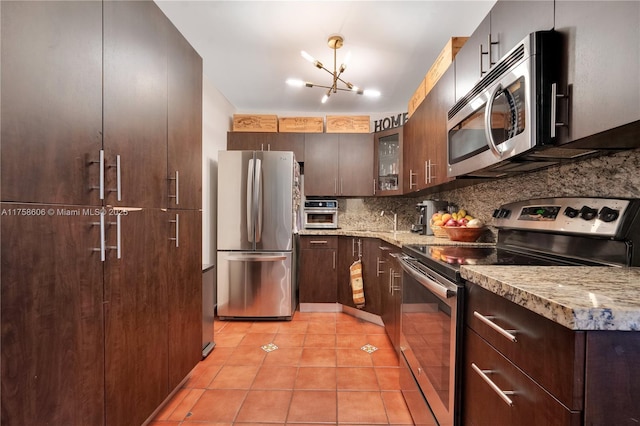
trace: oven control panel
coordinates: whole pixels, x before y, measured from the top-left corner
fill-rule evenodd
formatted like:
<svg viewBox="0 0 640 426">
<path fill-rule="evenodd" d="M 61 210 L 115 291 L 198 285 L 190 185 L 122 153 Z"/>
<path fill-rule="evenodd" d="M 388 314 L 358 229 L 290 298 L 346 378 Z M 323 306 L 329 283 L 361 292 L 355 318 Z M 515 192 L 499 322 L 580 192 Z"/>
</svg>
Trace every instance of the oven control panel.
<svg viewBox="0 0 640 426">
<path fill-rule="evenodd" d="M 599 198 L 564 197 L 558 198 L 535 199 L 506 204 L 495 210 L 493 214 L 494 225 L 499 228 L 545 231 L 557 233 L 586 234 L 605 237 L 614 237 L 617 233 L 630 204 L 630 200 L 622 199 Z"/>
</svg>

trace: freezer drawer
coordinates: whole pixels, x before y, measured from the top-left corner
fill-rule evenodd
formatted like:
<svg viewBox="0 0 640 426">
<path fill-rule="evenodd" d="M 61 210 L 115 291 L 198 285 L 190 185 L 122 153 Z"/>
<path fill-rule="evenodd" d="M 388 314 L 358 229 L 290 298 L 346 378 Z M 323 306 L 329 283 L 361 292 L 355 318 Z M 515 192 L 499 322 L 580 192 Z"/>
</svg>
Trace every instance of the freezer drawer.
<svg viewBox="0 0 640 426">
<path fill-rule="evenodd" d="M 229 252 L 219 251 L 217 261 L 218 273 L 217 306 L 218 317 L 222 319 L 237 318 L 283 318 L 290 319 L 294 311 L 296 302 L 292 276 L 292 252 Z"/>
</svg>

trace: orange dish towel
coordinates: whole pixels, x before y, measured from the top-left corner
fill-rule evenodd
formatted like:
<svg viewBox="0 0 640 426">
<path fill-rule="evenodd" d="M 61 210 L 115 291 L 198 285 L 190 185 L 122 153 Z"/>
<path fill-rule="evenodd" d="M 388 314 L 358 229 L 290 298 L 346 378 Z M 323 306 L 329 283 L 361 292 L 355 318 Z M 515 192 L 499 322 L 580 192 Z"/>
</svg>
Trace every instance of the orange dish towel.
<svg viewBox="0 0 640 426">
<path fill-rule="evenodd" d="M 350 267 L 350 283 L 352 291 L 353 299 L 355 305 L 358 309 L 365 307 L 365 302 L 363 282 L 362 271 L 362 264 L 360 260 L 353 263 Z"/>
</svg>

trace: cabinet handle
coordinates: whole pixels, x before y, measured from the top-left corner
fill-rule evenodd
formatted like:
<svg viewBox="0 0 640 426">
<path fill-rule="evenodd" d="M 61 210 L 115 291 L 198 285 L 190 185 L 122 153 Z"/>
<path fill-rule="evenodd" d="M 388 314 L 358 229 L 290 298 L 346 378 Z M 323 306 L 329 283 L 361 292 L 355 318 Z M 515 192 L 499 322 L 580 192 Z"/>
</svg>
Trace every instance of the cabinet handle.
<svg viewBox="0 0 640 426">
<path fill-rule="evenodd" d="M 99 152 L 99 161 L 90 161 L 89 164 L 99 164 L 99 186 L 92 186 L 91 189 L 99 189 L 99 199 L 104 201 L 105 193 L 105 165 L 104 150 L 100 149 Z"/>
<path fill-rule="evenodd" d="M 550 134 L 551 138 L 556 138 L 556 127 L 566 127 L 569 125 L 566 123 L 557 121 L 557 99 L 567 99 L 567 110 L 566 115 L 567 121 L 569 118 L 569 104 L 568 102 L 569 98 L 568 94 L 557 94 L 557 83 L 552 83 L 551 88 L 551 123 Z"/>
<path fill-rule="evenodd" d="M 356 255 L 355 246 L 355 238 L 352 238 L 352 256 L 354 259 Z"/>
<path fill-rule="evenodd" d="M 102 211 L 100 213 L 100 222 L 93 222 L 92 225 L 95 226 L 100 226 L 100 248 L 93 248 L 93 251 L 99 251 L 100 253 L 101 260 L 103 263 L 106 259 L 106 254 L 105 231 L 105 216 L 106 212 Z"/>
<path fill-rule="evenodd" d="M 389 294 L 393 295 L 393 270 L 394 269 L 390 268 L 389 273 L 389 291 L 388 289 Z"/>
<path fill-rule="evenodd" d="M 175 214 L 175 220 L 169 220 L 170 223 L 175 223 L 175 237 L 173 238 L 168 238 L 170 239 L 168 240 L 175 241 L 175 247 L 179 249 L 179 214 Z"/>
<path fill-rule="evenodd" d="M 329 242 L 326 240 L 312 240 L 308 242 L 311 244 L 318 244 L 316 245 L 322 244 L 326 244 Z"/>
<path fill-rule="evenodd" d="M 116 167 L 116 188 L 114 189 L 109 189 L 108 192 L 116 192 L 118 201 L 121 201 L 121 170 L 120 155 L 116 155 L 116 162 L 115 164 L 111 164 L 107 167 L 112 168 Z"/>
<path fill-rule="evenodd" d="M 429 184 L 431 183 L 433 178 L 432 173 L 432 168 L 435 164 L 429 159 L 428 161 L 425 161 L 425 184 Z"/>
<path fill-rule="evenodd" d="M 374 177 L 373 182 L 373 195 L 377 194 L 376 193 L 376 180 Z"/>
<path fill-rule="evenodd" d="M 504 391 L 497 386 L 487 375 L 494 372 L 490 370 L 482 370 L 474 363 L 472 363 L 471 366 L 476 373 L 490 386 L 507 405 L 513 406 L 513 401 L 507 396 L 516 394 L 514 391 Z"/>
<path fill-rule="evenodd" d="M 494 45 L 498 45 L 499 43 L 499 41 L 492 41 L 492 35 L 490 32 L 488 35 L 488 50 L 489 62 L 490 68 L 497 63 L 492 60 L 492 51 L 491 47 Z"/>
<path fill-rule="evenodd" d="M 176 182 L 176 190 L 175 195 L 169 195 L 169 198 L 175 198 L 175 204 L 178 205 L 179 205 L 179 172 L 177 169 L 175 173 L 175 178 L 171 177 L 167 178 L 171 181 L 175 180 Z"/>
<path fill-rule="evenodd" d="M 492 39 L 491 33 L 488 34 L 487 47 L 488 45 L 487 51 L 483 51 L 483 46 L 484 45 L 480 44 L 479 54 L 480 52 L 480 78 L 488 71 L 484 71 L 483 68 L 482 59 L 484 55 L 488 55 L 489 63 L 489 69 L 497 63 L 492 61 L 492 54 L 491 47 L 500 43 L 498 42 L 493 42 Z"/>
<path fill-rule="evenodd" d="M 332 252 L 333 264 L 333 270 L 337 269 L 336 268 L 336 252 L 334 251 Z"/>
<path fill-rule="evenodd" d="M 376 270 L 376 277 L 379 277 L 382 273 L 383 275 L 384 271 L 381 271 L 379 266 L 387 262 L 380 260 L 380 257 L 377 257 L 376 263 L 377 261 Z"/>
<path fill-rule="evenodd" d="M 493 329 L 506 338 L 512 342 L 517 344 L 517 337 L 513 334 L 517 331 L 513 330 L 506 330 L 499 326 L 491 320 L 495 317 L 491 316 L 485 316 L 474 310 L 474 317 L 478 318 L 482 322 Z"/>
<path fill-rule="evenodd" d="M 120 214 L 116 214 L 116 222 L 111 222 L 108 224 L 112 225 L 116 225 L 116 246 L 112 246 L 106 247 L 111 250 L 116 250 L 117 258 L 117 259 L 121 259 L 121 216 Z"/>
<path fill-rule="evenodd" d="M 416 176 L 417 178 L 417 172 L 415 173 L 414 174 L 411 168 L 410 171 L 410 178 L 409 189 L 411 189 L 414 185 L 417 186 L 417 183 L 413 183 L 413 176 Z"/>
<path fill-rule="evenodd" d="M 358 257 L 361 261 L 362 257 L 362 240 L 360 239 L 358 239 Z"/>
<path fill-rule="evenodd" d="M 395 281 L 396 279 L 401 277 L 402 275 L 398 273 L 393 270 L 391 270 L 392 280 L 392 295 L 396 292 L 394 291 L 399 291 L 401 290 L 401 286 L 395 286 Z"/>
<path fill-rule="evenodd" d="M 334 178 L 334 195 L 337 195 L 337 178 Z"/>
<path fill-rule="evenodd" d="M 121 201 L 122 197 L 121 196 L 121 159 L 120 155 L 116 155 L 116 163 L 114 166 L 113 164 L 108 166 L 110 168 L 116 167 L 116 188 L 114 189 L 110 189 L 109 192 L 116 192 L 117 194 L 117 201 Z"/>
</svg>

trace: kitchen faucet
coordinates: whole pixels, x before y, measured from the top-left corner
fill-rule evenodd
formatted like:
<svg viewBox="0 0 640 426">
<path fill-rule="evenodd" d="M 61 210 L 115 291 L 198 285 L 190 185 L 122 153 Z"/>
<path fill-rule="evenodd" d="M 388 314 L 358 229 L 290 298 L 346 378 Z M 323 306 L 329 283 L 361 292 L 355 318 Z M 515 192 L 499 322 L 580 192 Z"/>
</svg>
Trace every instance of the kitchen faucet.
<svg viewBox="0 0 640 426">
<path fill-rule="evenodd" d="M 387 218 L 388 219 L 393 221 L 393 232 L 397 232 L 397 215 L 395 212 L 391 211 L 389 212 L 392 213 L 393 213 L 393 219 Z M 385 210 L 381 211 L 381 217 L 385 217 Z"/>
</svg>

